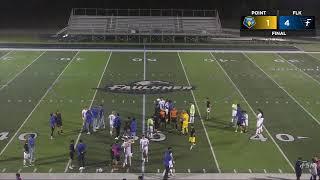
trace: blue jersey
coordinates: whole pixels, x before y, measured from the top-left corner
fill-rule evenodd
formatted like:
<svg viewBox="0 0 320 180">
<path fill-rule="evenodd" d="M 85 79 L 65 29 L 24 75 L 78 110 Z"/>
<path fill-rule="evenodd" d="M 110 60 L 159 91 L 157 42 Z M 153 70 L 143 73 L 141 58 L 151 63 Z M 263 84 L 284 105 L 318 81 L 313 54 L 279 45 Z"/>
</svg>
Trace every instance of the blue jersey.
<svg viewBox="0 0 320 180">
<path fill-rule="evenodd" d="M 101 119 L 104 115 L 104 108 L 101 106 L 99 109 L 99 116 Z"/>
<path fill-rule="evenodd" d="M 86 122 L 88 123 L 92 123 L 93 121 L 93 114 L 92 116 L 91 110 L 88 110 L 86 113 Z"/>
<path fill-rule="evenodd" d="M 239 120 L 240 119 L 242 115 L 242 111 L 240 107 L 237 107 L 237 111 L 236 116 Z"/>
<path fill-rule="evenodd" d="M 132 120 L 130 126 L 130 131 L 132 132 L 136 132 L 137 130 L 137 124 L 135 120 Z"/>
<path fill-rule="evenodd" d="M 241 124 L 245 123 L 246 118 L 245 118 L 244 114 L 241 113 L 241 114 L 238 119 L 238 123 Z"/>
<path fill-rule="evenodd" d="M 77 154 L 79 155 L 84 154 L 86 149 L 86 145 L 84 143 L 80 143 L 78 144 L 76 150 L 77 148 Z"/>
<path fill-rule="evenodd" d="M 172 160 L 172 156 L 171 158 L 170 153 L 169 151 L 166 151 L 164 155 L 164 159 L 163 160 L 164 166 L 169 166 L 169 161 Z"/>
<path fill-rule="evenodd" d="M 56 119 L 55 116 L 51 115 L 53 116 L 50 116 L 49 123 L 50 123 L 50 127 L 53 128 L 54 128 L 56 123 Z"/>
<path fill-rule="evenodd" d="M 99 109 L 97 107 L 93 107 L 92 109 L 91 107 L 91 113 L 92 111 L 93 118 L 98 118 L 99 113 Z"/>
<path fill-rule="evenodd" d="M 114 127 L 116 128 L 120 128 L 121 126 L 121 120 L 119 116 L 116 116 L 114 120 Z"/>
<path fill-rule="evenodd" d="M 28 144 L 29 148 L 33 148 L 35 145 L 35 139 L 30 136 L 28 139 Z"/>
</svg>

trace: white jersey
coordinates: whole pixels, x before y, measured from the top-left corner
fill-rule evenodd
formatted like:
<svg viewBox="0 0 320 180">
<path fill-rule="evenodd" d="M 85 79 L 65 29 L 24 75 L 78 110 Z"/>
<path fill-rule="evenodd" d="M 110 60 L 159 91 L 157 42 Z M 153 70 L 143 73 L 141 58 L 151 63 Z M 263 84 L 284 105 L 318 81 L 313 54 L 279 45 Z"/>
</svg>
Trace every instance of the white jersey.
<svg viewBox="0 0 320 180">
<path fill-rule="evenodd" d="M 244 115 L 245 119 L 245 125 L 248 126 L 248 114 L 245 113 Z"/>
<path fill-rule="evenodd" d="M 237 112 L 237 105 L 236 104 L 232 104 L 232 116 L 235 117 Z"/>
<path fill-rule="evenodd" d="M 165 102 L 166 104 L 165 100 L 160 100 L 159 102 L 159 106 L 161 110 L 165 110 Z"/>
<path fill-rule="evenodd" d="M 131 142 L 126 141 L 126 142 L 123 143 L 122 146 L 124 149 L 124 153 L 127 155 L 131 155 L 132 153 Z"/>
<path fill-rule="evenodd" d="M 257 127 L 259 127 L 263 125 L 264 119 L 261 113 L 260 112 L 257 116 Z"/>
<path fill-rule="evenodd" d="M 87 109 L 83 109 L 82 112 L 82 119 L 85 120 L 86 116 Z"/>
<path fill-rule="evenodd" d="M 147 138 L 143 138 L 141 139 L 140 140 L 140 146 L 142 150 L 148 149 L 149 141 Z"/>
<path fill-rule="evenodd" d="M 114 114 L 110 114 L 109 117 L 109 122 L 112 127 L 114 122 L 115 116 Z"/>
</svg>

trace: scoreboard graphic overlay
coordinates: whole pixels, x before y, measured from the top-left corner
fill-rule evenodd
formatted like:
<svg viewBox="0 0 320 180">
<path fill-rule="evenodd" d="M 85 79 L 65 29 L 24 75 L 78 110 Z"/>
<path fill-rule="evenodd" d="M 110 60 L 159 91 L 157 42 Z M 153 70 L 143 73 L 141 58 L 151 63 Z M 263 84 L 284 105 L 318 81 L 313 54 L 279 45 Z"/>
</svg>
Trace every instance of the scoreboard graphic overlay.
<svg viewBox="0 0 320 180">
<path fill-rule="evenodd" d="M 291 11 L 259 10 L 252 10 L 244 13 L 241 17 L 240 24 L 241 24 L 240 29 L 240 36 L 261 36 L 265 37 L 265 36 L 269 37 L 276 36 L 316 36 L 315 21 L 315 16 L 305 15 L 303 11 L 299 11 L 295 10 Z"/>
</svg>

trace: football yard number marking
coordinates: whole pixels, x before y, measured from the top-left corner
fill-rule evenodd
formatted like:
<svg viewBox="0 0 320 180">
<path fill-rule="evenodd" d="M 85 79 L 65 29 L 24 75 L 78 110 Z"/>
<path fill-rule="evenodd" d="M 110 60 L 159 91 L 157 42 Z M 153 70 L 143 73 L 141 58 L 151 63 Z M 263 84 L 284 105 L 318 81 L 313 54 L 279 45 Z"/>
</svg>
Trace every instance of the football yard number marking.
<svg viewBox="0 0 320 180">
<path fill-rule="evenodd" d="M 291 59 L 287 60 L 289 63 L 299 63 L 304 61 L 302 60 Z M 283 59 L 275 59 L 274 62 L 283 63 L 285 63 L 287 61 Z"/>
<path fill-rule="evenodd" d="M 38 137 L 37 136 L 37 133 L 23 133 L 19 135 L 18 138 L 20 141 L 25 141 L 29 135 L 34 134 L 34 138 Z M 0 141 L 2 141 L 6 139 L 8 139 L 9 132 L 0 132 Z"/>
<path fill-rule="evenodd" d="M 65 57 L 61 57 L 63 58 L 59 58 L 56 60 L 65 61 L 71 61 L 72 59 L 73 58 Z M 76 61 L 81 61 L 85 59 L 83 58 L 77 57 L 75 60 Z"/>
<path fill-rule="evenodd" d="M 1 60 L 5 61 L 9 61 L 15 59 L 13 57 L 7 56 L 6 57 L 2 57 Z"/>
<path fill-rule="evenodd" d="M 135 62 L 139 62 L 143 61 L 143 58 L 132 58 L 134 59 L 130 59 Z M 146 60 L 150 62 L 155 62 L 158 60 L 155 58 L 147 58 Z"/>
<path fill-rule="evenodd" d="M 238 61 L 236 60 L 230 59 L 232 60 L 224 59 L 218 59 L 218 61 L 223 63 L 228 62 L 233 62 Z M 215 62 L 216 60 L 215 59 L 205 58 L 204 61 L 207 62 Z"/>
</svg>

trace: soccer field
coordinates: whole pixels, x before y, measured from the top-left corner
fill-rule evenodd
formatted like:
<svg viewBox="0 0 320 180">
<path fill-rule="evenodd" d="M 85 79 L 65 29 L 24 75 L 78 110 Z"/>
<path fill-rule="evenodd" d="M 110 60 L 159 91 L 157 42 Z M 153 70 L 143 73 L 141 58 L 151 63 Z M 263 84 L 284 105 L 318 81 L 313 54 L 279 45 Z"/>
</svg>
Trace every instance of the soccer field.
<svg viewBox="0 0 320 180">
<path fill-rule="evenodd" d="M 165 140 L 157 142 L 151 141 L 149 163 L 142 163 L 137 140 L 133 146 L 134 151 L 132 167 L 120 169 L 116 172 L 140 173 L 143 168 L 146 173 L 163 172 L 162 157 L 167 147 L 172 146 L 175 160 L 175 171 L 181 173 L 252 173 L 292 173 L 295 160 L 299 157 L 308 160 L 319 152 L 320 146 L 318 142 L 320 126 L 320 54 L 316 52 L 310 53 L 294 52 L 249 52 L 233 51 L 196 52 L 190 51 L 118 51 L 26 50 L 0 51 L 0 172 L 53 172 L 79 172 L 77 168 L 73 170 L 66 169 L 68 162 L 68 147 L 71 139 L 77 140 L 82 139 L 87 145 L 87 168 L 82 172 L 95 172 L 99 167 L 105 172 L 111 172 L 110 146 L 115 140 L 109 134 L 109 129 L 99 131 L 90 135 L 80 133 L 82 126 L 81 111 L 84 106 L 95 106 L 103 104 L 106 110 L 106 117 L 113 111 L 119 112 L 123 122 L 129 117 L 135 117 L 138 122 L 138 136 L 143 133 L 147 118 L 154 113 L 154 101 L 161 96 L 173 100 L 178 110 L 189 109 L 189 101 L 195 102 L 196 108 L 195 126 L 197 137 L 197 145 L 190 151 L 188 137 L 172 130 L 170 126 L 161 132 L 165 135 Z M 143 81 L 167 83 L 171 86 L 193 86 L 192 90 L 175 89 L 162 92 L 144 92 L 110 89 L 118 85 L 131 85 Z M 249 133 L 235 133 L 234 128 L 230 127 L 231 115 L 231 106 L 238 102 L 249 114 Z M 23 168 L 23 138 L 29 133 L 36 133 L 36 161 L 35 166 Z M 58 110 L 62 113 L 64 134 L 56 136 L 50 141 L 49 114 Z M 255 112 L 260 107 L 265 113 L 265 126 L 263 134 L 267 141 L 249 140 L 255 132 L 256 123 Z M 213 103 L 213 110 L 210 119 L 206 121 L 206 96 Z"/>
</svg>

